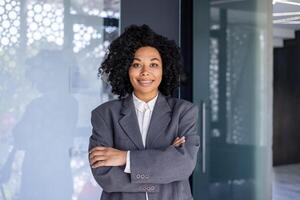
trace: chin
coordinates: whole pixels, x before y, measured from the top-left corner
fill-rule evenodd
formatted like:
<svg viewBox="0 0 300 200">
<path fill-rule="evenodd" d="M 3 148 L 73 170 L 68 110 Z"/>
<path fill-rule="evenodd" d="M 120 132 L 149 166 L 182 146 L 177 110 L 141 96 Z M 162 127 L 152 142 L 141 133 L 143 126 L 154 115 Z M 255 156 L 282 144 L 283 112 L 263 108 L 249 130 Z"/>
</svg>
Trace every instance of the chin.
<svg viewBox="0 0 300 200">
<path fill-rule="evenodd" d="M 153 93 L 153 90 L 138 90 L 136 91 L 142 94 L 149 94 Z"/>
<path fill-rule="evenodd" d="M 155 91 L 157 90 L 154 88 L 139 88 L 135 90 L 133 90 L 141 94 L 150 94 L 154 92 Z"/>
</svg>

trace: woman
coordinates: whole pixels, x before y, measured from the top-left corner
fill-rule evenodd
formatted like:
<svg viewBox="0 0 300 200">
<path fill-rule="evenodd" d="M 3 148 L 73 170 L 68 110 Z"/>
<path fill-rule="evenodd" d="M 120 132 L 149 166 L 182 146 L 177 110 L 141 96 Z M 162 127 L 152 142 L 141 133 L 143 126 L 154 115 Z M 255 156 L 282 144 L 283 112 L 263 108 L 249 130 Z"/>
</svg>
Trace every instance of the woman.
<svg viewBox="0 0 300 200">
<path fill-rule="evenodd" d="M 155 33 L 146 25 L 138 26 L 132 25 L 126 29 L 122 35 L 112 42 L 109 48 L 109 53 L 99 69 L 99 75 L 107 74 L 108 81 L 112 87 L 112 93 L 119 95 L 119 99 L 102 104 L 92 111 L 92 116 L 91 120 L 93 129 L 89 147 L 89 158 L 93 174 L 97 182 L 103 189 L 101 200 L 140 200 L 144 199 L 155 200 L 189 200 L 193 199 L 190 191 L 189 178 L 195 166 L 200 142 L 196 125 L 198 113 L 198 107 L 187 101 L 169 97 L 179 84 L 179 74 L 181 67 L 181 58 L 179 50 L 175 42 Z"/>
</svg>

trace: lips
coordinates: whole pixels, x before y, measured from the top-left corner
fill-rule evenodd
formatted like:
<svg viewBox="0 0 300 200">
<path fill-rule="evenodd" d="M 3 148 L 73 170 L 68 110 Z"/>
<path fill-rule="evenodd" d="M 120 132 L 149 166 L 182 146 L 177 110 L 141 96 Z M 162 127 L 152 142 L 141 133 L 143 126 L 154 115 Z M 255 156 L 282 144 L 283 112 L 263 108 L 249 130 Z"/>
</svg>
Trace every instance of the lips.
<svg viewBox="0 0 300 200">
<path fill-rule="evenodd" d="M 153 80 L 138 80 L 139 84 L 143 86 L 150 86 L 153 82 Z"/>
</svg>

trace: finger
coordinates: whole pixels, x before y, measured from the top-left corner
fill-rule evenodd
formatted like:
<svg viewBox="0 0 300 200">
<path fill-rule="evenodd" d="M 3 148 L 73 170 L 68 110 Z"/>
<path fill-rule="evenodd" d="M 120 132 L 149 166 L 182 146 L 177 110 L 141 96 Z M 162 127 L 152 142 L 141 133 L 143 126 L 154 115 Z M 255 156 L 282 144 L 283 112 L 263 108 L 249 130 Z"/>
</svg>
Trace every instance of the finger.
<svg viewBox="0 0 300 200">
<path fill-rule="evenodd" d="M 176 146 L 180 144 L 180 143 L 177 142 L 173 144 L 172 145 Z"/>
<path fill-rule="evenodd" d="M 177 142 L 177 144 L 179 143 L 183 143 L 181 142 L 185 141 L 185 137 L 184 136 L 180 138 Z"/>
<path fill-rule="evenodd" d="M 180 143 L 180 140 L 177 140 L 177 141 L 172 144 L 175 145 L 176 145 Z"/>
<path fill-rule="evenodd" d="M 90 154 L 90 157 L 93 157 L 99 155 L 105 155 L 109 152 L 110 148 L 108 147 L 100 147 L 96 149 L 93 149 Z"/>
<path fill-rule="evenodd" d="M 105 150 L 109 147 L 96 146 L 98 147 L 95 147 L 88 152 L 91 153 L 95 151 L 98 151 Z"/>
<path fill-rule="evenodd" d="M 172 144 L 181 144 L 183 140 L 184 141 L 185 141 L 185 137 L 184 136 L 182 137 L 178 138 L 180 137 L 176 137 L 179 139 L 175 139 L 177 140 Z"/>
<path fill-rule="evenodd" d="M 105 163 L 106 165 L 106 161 L 100 161 L 96 162 L 96 163 L 92 165 L 92 168 L 96 168 L 106 166 Z"/>
<path fill-rule="evenodd" d="M 179 147 L 180 145 L 185 143 L 185 137 L 184 136 L 182 137 L 178 140 L 177 139 L 176 143 L 173 144 L 174 146 Z"/>
<path fill-rule="evenodd" d="M 182 143 L 180 141 L 175 144 L 172 144 L 177 147 L 181 145 Z"/>
<path fill-rule="evenodd" d="M 178 147 L 181 145 L 179 144 L 173 144 L 173 146 Z"/>
<path fill-rule="evenodd" d="M 107 155 L 107 151 L 101 150 L 103 151 L 95 151 L 90 154 L 89 157 L 90 160 L 94 158 L 94 157 L 101 156 L 106 156 Z"/>
<path fill-rule="evenodd" d="M 176 137 L 172 144 L 176 144 L 179 139 L 179 137 Z"/>
<path fill-rule="evenodd" d="M 179 147 L 186 142 L 182 142 L 184 143 L 180 143 L 173 146 L 178 147 Z"/>
<path fill-rule="evenodd" d="M 185 141 L 185 136 L 182 136 L 180 139 L 180 141 Z"/>
<path fill-rule="evenodd" d="M 92 165 L 97 162 L 99 161 L 103 161 L 107 159 L 107 157 L 105 156 L 96 156 L 90 159 L 90 164 Z"/>
<path fill-rule="evenodd" d="M 183 140 L 180 141 L 179 144 L 180 145 L 185 143 L 186 142 L 184 138 Z"/>
<path fill-rule="evenodd" d="M 183 136 L 180 140 L 180 142 L 185 142 L 185 137 Z"/>
</svg>

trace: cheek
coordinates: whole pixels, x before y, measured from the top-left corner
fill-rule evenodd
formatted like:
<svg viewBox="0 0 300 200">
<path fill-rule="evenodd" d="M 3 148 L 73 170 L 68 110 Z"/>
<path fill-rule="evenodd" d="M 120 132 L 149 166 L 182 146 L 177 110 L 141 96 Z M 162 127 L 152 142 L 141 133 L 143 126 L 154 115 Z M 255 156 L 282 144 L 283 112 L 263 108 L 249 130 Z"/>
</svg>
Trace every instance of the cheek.
<svg viewBox="0 0 300 200">
<path fill-rule="evenodd" d="M 131 70 L 128 71 L 129 79 L 132 80 L 134 79 L 136 75 L 135 71 L 131 69 Z"/>
<path fill-rule="evenodd" d="M 160 70 L 156 72 L 155 75 L 157 79 L 161 82 L 163 74 L 162 70 Z"/>
<path fill-rule="evenodd" d="M 129 75 L 129 79 L 132 87 L 135 87 L 137 84 L 136 78 L 138 75 L 138 73 L 134 70 L 129 70 L 128 75 Z"/>
<path fill-rule="evenodd" d="M 161 76 L 158 82 L 158 85 L 160 85 L 162 81 L 162 77 Z"/>
</svg>

